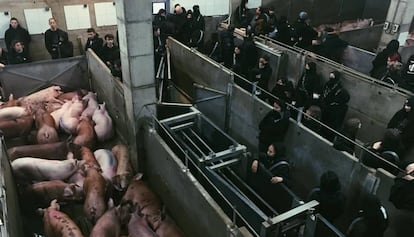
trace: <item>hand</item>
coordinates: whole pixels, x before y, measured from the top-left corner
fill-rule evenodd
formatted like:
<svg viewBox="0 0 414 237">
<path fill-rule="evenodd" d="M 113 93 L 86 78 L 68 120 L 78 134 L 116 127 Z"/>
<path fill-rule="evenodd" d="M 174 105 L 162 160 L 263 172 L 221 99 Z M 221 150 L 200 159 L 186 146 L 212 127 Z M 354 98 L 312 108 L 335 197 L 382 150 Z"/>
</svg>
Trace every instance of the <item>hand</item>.
<svg viewBox="0 0 414 237">
<path fill-rule="evenodd" d="M 313 99 L 319 99 L 320 95 L 315 93 L 313 93 Z"/>
<path fill-rule="evenodd" d="M 255 173 L 257 172 L 258 165 L 258 161 L 256 160 L 254 161 L 253 162 L 251 168 L 252 172 Z"/>
<path fill-rule="evenodd" d="M 281 177 L 276 176 L 272 177 L 270 181 L 271 181 L 272 184 L 276 184 L 282 182 L 283 182 L 283 178 Z"/>
</svg>

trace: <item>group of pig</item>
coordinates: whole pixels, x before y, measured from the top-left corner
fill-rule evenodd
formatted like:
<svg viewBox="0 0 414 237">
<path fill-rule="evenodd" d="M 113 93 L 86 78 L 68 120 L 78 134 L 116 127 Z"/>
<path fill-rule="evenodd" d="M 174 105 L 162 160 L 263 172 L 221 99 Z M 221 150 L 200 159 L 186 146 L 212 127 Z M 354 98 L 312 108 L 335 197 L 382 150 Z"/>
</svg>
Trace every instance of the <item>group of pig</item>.
<svg viewBox="0 0 414 237">
<path fill-rule="evenodd" d="M 67 93 L 63 93 L 59 86 L 52 86 L 47 88 L 23 97 L 16 99 L 11 94 L 8 101 L 0 105 L 0 128 L 3 132 L 4 138 L 27 137 L 32 131 L 33 122 L 35 125 L 35 138 L 33 143 L 42 144 L 54 143 L 59 141 L 59 132 L 63 132 L 74 137 L 75 144 L 94 146 L 95 141 L 105 141 L 110 139 L 114 135 L 112 120 L 105 108 L 105 103 L 99 105 L 95 93 L 84 90 L 79 90 Z"/>
<path fill-rule="evenodd" d="M 114 134 L 112 121 L 105 108 L 105 104 L 98 104 L 95 93 L 81 90 L 63 93 L 59 86 L 52 86 L 24 97 L 16 99 L 11 96 L 8 101 L 0 105 L 0 129 L 6 139 L 18 137 L 25 137 L 31 134 L 33 138 L 29 145 L 16 146 L 7 150 L 13 173 L 22 197 L 28 198 L 43 216 L 44 232 L 46 237 L 70 237 L 85 236 L 116 237 L 125 235 L 147 237 L 152 236 L 167 237 L 178 237 L 184 235 L 165 213 L 161 201 L 142 179 L 141 173 L 134 176 L 128 153 L 128 148 L 124 145 L 114 145 L 111 150 L 103 149 L 95 150 L 96 142 L 103 142 L 112 138 Z M 94 225 L 90 233 L 83 233 L 73 220 L 58 207 L 63 204 L 71 205 L 80 202 L 82 202 L 84 218 Z M 122 194 L 121 200 L 113 200 L 112 195 L 115 190 Z M 60 141 L 60 137 L 65 137 L 64 141 Z"/>
</svg>

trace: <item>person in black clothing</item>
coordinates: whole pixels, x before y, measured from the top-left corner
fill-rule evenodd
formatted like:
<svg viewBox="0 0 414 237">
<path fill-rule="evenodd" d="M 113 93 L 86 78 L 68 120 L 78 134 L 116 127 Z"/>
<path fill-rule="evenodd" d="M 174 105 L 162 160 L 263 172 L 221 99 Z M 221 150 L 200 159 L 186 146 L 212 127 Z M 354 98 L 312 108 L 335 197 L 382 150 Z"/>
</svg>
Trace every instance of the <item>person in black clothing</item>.
<svg viewBox="0 0 414 237">
<path fill-rule="evenodd" d="M 281 99 L 286 102 L 289 103 L 291 103 L 293 99 L 294 93 L 294 86 L 292 82 L 287 79 L 283 77 L 280 77 L 276 82 L 276 84 L 271 91 L 271 94 L 275 96 L 277 98 Z"/>
<path fill-rule="evenodd" d="M 284 101 L 278 100 L 273 101 L 273 109 L 266 114 L 259 124 L 259 151 L 264 152 L 272 142 L 282 142 L 288 130 L 290 114 L 288 110 L 286 110 Z"/>
<path fill-rule="evenodd" d="M 269 34 L 269 37 L 278 41 L 282 43 L 288 44 L 292 44 L 291 40 L 292 30 L 291 25 L 289 24 L 286 16 L 281 16 L 279 20 L 276 25 L 275 29 Z"/>
<path fill-rule="evenodd" d="M 399 53 L 398 54 L 399 45 L 399 41 L 397 40 L 391 40 L 383 51 L 378 54 L 372 62 L 373 67 L 371 71 L 370 70 L 370 75 L 375 78 L 379 79 L 384 75 L 384 71 L 386 71 L 387 65 L 387 61 L 390 56 L 396 53 L 397 53 L 399 57 L 398 61 L 401 61 L 401 57 Z"/>
<path fill-rule="evenodd" d="M 320 48 L 318 53 L 322 56 L 337 62 L 341 64 L 344 60 L 345 51 L 348 46 L 348 43 L 339 38 L 339 36 L 332 28 L 328 28 L 324 30 L 328 33 L 327 34 L 324 41 L 321 43 Z"/>
<path fill-rule="evenodd" d="M 243 74 L 248 75 L 249 71 L 256 67 L 257 63 L 258 55 L 257 49 L 254 42 L 254 35 L 252 32 L 248 32 L 246 38 L 244 38 L 241 48 L 243 53 L 243 62 L 246 64 L 242 66 L 244 71 Z"/>
<path fill-rule="evenodd" d="M 205 22 L 204 17 L 201 13 L 200 10 L 199 5 L 194 5 L 193 8 L 193 33 L 192 33 L 190 46 L 193 47 L 197 47 L 199 51 L 200 50 L 203 50 L 204 41 L 205 29 Z"/>
<path fill-rule="evenodd" d="M 310 21 L 307 13 L 302 11 L 293 26 L 293 31 L 292 35 L 291 40 L 293 44 L 301 48 L 309 50 L 311 48 L 312 44 L 312 40 L 316 39 L 318 35 L 317 33 L 309 24 Z"/>
<path fill-rule="evenodd" d="M 50 29 L 47 30 L 44 35 L 45 45 L 46 48 L 53 60 L 54 59 L 72 57 L 73 55 L 73 44 L 69 41 L 67 32 L 64 31 L 58 28 L 56 20 L 54 18 L 50 18 L 49 21 Z"/>
<path fill-rule="evenodd" d="M 159 9 L 158 13 L 154 16 L 153 25 L 154 27 L 158 27 L 162 28 L 166 21 L 167 20 L 166 15 L 166 10 L 164 9 Z"/>
<path fill-rule="evenodd" d="M 272 70 L 270 66 L 269 65 L 269 57 L 266 55 L 259 58 L 258 67 L 253 70 L 250 76 L 250 81 L 258 86 L 260 88 L 256 88 L 256 92 L 255 90 L 256 95 L 265 96 L 262 99 L 266 97 L 265 93 L 262 93 L 261 90 L 269 91 L 268 90 L 268 85 L 270 78 L 272 74 Z"/>
<path fill-rule="evenodd" d="M 407 99 L 403 107 L 403 108 L 396 112 L 389 122 L 387 126 L 387 128 L 394 128 L 398 130 L 400 132 L 401 138 L 405 151 L 408 152 L 412 149 L 413 149 L 414 141 L 414 108 L 413 110 L 414 104 L 414 97 L 409 97 L 411 98 Z"/>
<path fill-rule="evenodd" d="M 389 199 L 389 201 L 393 203 L 396 208 L 399 209 L 414 211 L 414 164 L 412 161 L 405 164 L 405 174 L 397 176 L 394 180 L 394 184 L 391 188 Z"/>
<path fill-rule="evenodd" d="M 364 152 L 361 157 L 361 160 L 364 165 L 377 169 L 378 168 L 382 168 L 395 175 L 398 175 L 399 169 L 395 166 L 400 164 L 400 157 L 402 158 L 404 154 L 403 146 L 401 142 L 401 138 L 400 133 L 397 129 L 393 128 L 386 129 L 386 131 L 382 140 L 369 144 L 366 148 L 377 156 L 374 155 L 367 152 Z M 384 161 L 378 158 L 378 156 L 395 165 L 391 165 Z"/>
<path fill-rule="evenodd" d="M 321 175 L 320 180 L 320 186 L 313 189 L 310 193 L 308 197 L 308 201 L 315 200 L 319 202 L 318 210 L 321 215 L 325 218 L 332 224 L 337 218 L 343 214 L 345 206 L 345 196 L 341 190 L 341 184 L 338 177 L 336 173 L 332 171 L 326 171 Z"/>
<path fill-rule="evenodd" d="M 104 35 L 105 43 L 103 46 L 101 53 L 101 58 L 102 60 L 110 69 L 114 67 L 114 65 L 115 61 L 120 59 L 120 51 L 118 46 L 114 44 L 114 35 L 110 34 Z"/>
<path fill-rule="evenodd" d="M 221 47 L 220 46 L 221 52 L 221 57 L 225 67 L 230 68 L 232 67 L 233 63 L 234 42 L 234 36 L 233 34 L 234 30 L 234 26 L 230 25 L 227 30 L 223 30 L 220 35 Z"/>
<path fill-rule="evenodd" d="M 93 51 L 94 51 L 96 55 L 100 56 L 102 51 L 103 43 L 104 43 L 102 38 L 100 38 L 98 32 L 97 34 L 94 28 L 88 28 L 87 31 L 88 38 L 84 48 L 85 53 L 90 47 Z"/>
<path fill-rule="evenodd" d="M 247 28 L 250 22 L 249 9 L 247 8 L 248 0 L 241 0 L 241 4 L 236 8 L 235 13 L 235 18 L 236 24 L 238 28 Z"/>
<path fill-rule="evenodd" d="M 155 68 L 156 72 L 158 68 L 162 57 L 165 55 L 166 51 L 166 46 L 165 48 L 166 40 L 159 27 L 157 27 L 155 28 L 154 29 L 153 41 L 154 45 L 154 52 Z"/>
<path fill-rule="evenodd" d="M 285 156 L 286 150 L 285 146 L 280 143 L 273 143 L 268 146 L 266 154 L 260 153 L 258 159 L 254 159 L 251 166 L 251 172 L 256 173 L 260 167 L 258 163 L 262 163 L 267 170 L 271 172 L 272 176 L 270 182 L 274 184 L 280 183 L 282 182 L 286 182 L 289 177 L 289 173 L 290 167 L 289 163 Z"/>
<path fill-rule="evenodd" d="M 31 41 L 31 37 L 28 31 L 22 27 L 21 26 L 18 21 L 17 18 L 13 17 L 10 20 L 10 24 L 8 29 L 5 32 L 5 37 L 4 37 L 7 49 L 8 50 L 10 51 L 13 47 L 12 42 L 14 41 L 18 41 L 22 43 L 25 47 L 25 51 L 29 52 L 29 45 Z"/>
<path fill-rule="evenodd" d="M 174 14 L 170 15 L 166 19 L 173 23 L 174 27 L 173 26 L 174 30 L 173 34 L 174 38 L 181 42 L 185 43 L 185 36 L 184 25 L 186 21 L 186 13 L 185 9 L 178 4 L 176 4 L 174 10 Z"/>
<path fill-rule="evenodd" d="M 308 62 L 305 66 L 305 71 L 300 78 L 296 87 L 295 94 L 296 107 L 307 107 L 311 105 L 316 103 L 320 96 L 322 91 L 322 84 L 319 76 L 316 71 L 316 64 L 313 62 Z"/>
<path fill-rule="evenodd" d="M 251 28 L 253 31 L 255 35 L 262 35 L 267 34 L 267 18 L 264 12 L 264 11 L 263 7 L 257 7 L 255 13 L 256 13 L 250 24 Z"/>
<path fill-rule="evenodd" d="M 4 49 L 0 47 L 0 64 L 5 65 L 9 64 L 8 63 L 8 52 Z"/>
<path fill-rule="evenodd" d="M 414 92 L 414 55 L 411 55 L 404 67 L 403 67 L 401 76 L 402 78 L 402 87 L 413 92 Z"/>
<path fill-rule="evenodd" d="M 350 99 L 350 95 L 342 85 L 340 81 L 340 75 L 338 71 L 334 71 L 330 73 L 329 80 L 325 85 L 321 97 L 322 122 L 329 127 L 337 131 L 339 130 L 345 117 L 346 113 L 348 109 L 347 103 Z M 329 130 L 325 128 L 322 135 L 326 138 L 331 141 L 334 137 L 334 133 Z"/>
<path fill-rule="evenodd" d="M 379 199 L 373 194 L 366 194 L 362 202 L 362 208 L 359 212 L 358 217 L 353 220 L 347 231 L 347 237 L 383 237 L 385 232 L 388 227 L 388 214 L 386 210 L 382 205 Z"/>
<path fill-rule="evenodd" d="M 360 129 L 362 124 L 360 120 L 357 118 L 350 118 L 345 122 L 344 127 L 341 131 L 341 134 L 347 138 L 355 142 L 357 133 L 359 129 Z M 342 137 L 337 135 L 334 139 L 333 142 L 333 147 L 338 150 L 343 151 L 345 151 L 352 155 L 354 154 L 355 146 L 355 144 L 349 141 Z"/>
<path fill-rule="evenodd" d="M 316 121 L 320 121 L 322 115 L 320 107 L 316 105 L 311 105 L 309 108 L 305 109 L 305 111 L 300 119 L 298 119 L 303 125 L 315 132 L 319 134 L 321 133 L 321 125 Z"/>
<path fill-rule="evenodd" d="M 278 22 L 277 17 L 275 14 L 275 10 L 274 7 L 269 7 L 268 11 L 267 12 L 268 19 L 267 24 L 267 33 L 272 32 L 276 29 L 276 26 Z"/>
<path fill-rule="evenodd" d="M 188 10 L 186 13 L 186 20 L 183 26 L 183 40 L 185 41 L 181 42 L 188 46 L 190 46 L 190 43 L 191 39 L 194 29 L 193 13 L 192 10 Z"/>
<path fill-rule="evenodd" d="M 16 40 L 12 42 L 12 48 L 9 54 L 9 63 L 11 64 L 15 64 L 30 63 L 31 61 L 30 55 L 28 53 L 25 49 L 25 48 L 22 42 Z"/>
</svg>

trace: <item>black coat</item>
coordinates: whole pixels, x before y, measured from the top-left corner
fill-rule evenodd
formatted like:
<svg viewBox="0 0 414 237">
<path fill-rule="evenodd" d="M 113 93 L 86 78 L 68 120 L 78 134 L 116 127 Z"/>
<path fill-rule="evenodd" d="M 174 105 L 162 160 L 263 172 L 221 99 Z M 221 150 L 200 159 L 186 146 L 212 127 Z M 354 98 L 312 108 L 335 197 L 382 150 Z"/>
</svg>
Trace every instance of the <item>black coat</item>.
<svg viewBox="0 0 414 237">
<path fill-rule="evenodd" d="M 95 35 L 92 39 L 88 38 L 84 48 L 85 52 L 90 48 L 99 56 L 101 55 L 101 53 L 103 46 L 103 39 L 98 36 L 100 35 L 96 34 Z"/>
<path fill-rule="evenodd" d="M 394 184 L 391 188 L 390 194 L 389 201 L 392 202 L 397 209 L 402 209 L 407 210 L 414 211 L 414 180 L 410 181 L 402 178 L 397 178 L 394 180 Z"/>
<path fill-rule="evenodd" d="M 345 204 L 345 196 L 341 191 L 337 191 L 332 193 L 330 193 L 322 191 L 319 187 L 314 189 L 313 189 L 309 195 L 308 200 L 308 201 L 315 200 L 319 202 L 319 206 L 318 207 L 319 213 L 329 221 L 332 223 L 335 219 L 336 219 L 344 212 Z"/>
<path fill-rule="evenodd" d="M 299 19 L 298 19 L 293 26 L 293 34 L 292 34 L 294 41 L 298 47 L 300 47 L 304 49 L 309 49 L 312 45 L 312 40 L 317 38 L 318 34 L 317 33 L 313 28 L 303 21 Z"/>
<path fill-rule="evenodd" d="M 320 95 L 322 91 L 322 86 L 321 81 L 319 76 L 317 75 L 316 70 L 311 68 L 309 71 L 304 71 L 306 72 L 302 75 L 297 84 L 295 97 L 297 104 L 298 107 L 305 106 L 312 104 L 313 104 L 313 94 L 318 94 Z"/>
<path fill-rule="evenodd" d="M 275 156 L 271 157 L 264 153 L 259 154 L 259 159 L 256 159 L 260 162 L 258 163 L 262 163 L 267 170 L 270 171 L 273 176 L 283 177 L 284 181 L 285 181 L 289 178 L 290 166 L 285 154 L 286 150 L 284 146 L 280 144 L 277 144 L 275 148 L 276 152 Z"/>
<path fill-rule="evenodd" d="M 321 44 L 319 52 L 321 55 L 327 58 L 337 62 L 341 62 L 343 61 L 344 51 L 347 47 L 348 43 L 339 38 L 340 37 L 336 34 L 328 34 L 325 39 L 325 41 Z"/>
<path fill-rule="evenodd" d="M 68 36 L 67 32 L 64 31 L 60 29 L 55 30 L 57 31 L 51 31 L 53 30 L 49 29 L 45 32 L 45 46 L 47 50 L 53 59 L 70 57 L 73 56 L 73 46 L 71 42 L 69 42 Z"/>
<path fill-rule="evenodd" d="M 283 114 L 273 110 L 268 113 L 265 116 L 261 121 L 259 125 L 259 140 L 263 145 L 267 146 L 274 142 L 281 142 L 284 138 L 288 129 L 290 113 L 288 111 L 284 111 Z"/>
<path fill-rule="evenodd" d="M 101 58 L 103 62 L 108 65 L 108 61 L 109 63 L 109 65 L 113 65 L 115 61 L 120 59 L 120 51 L 118 46 L 109 47 L 105 44 L 101 51 Z"/>
<path fill-rule="evenodd" d="M 31 62 L 31 58 L 27 50 L 23 49 L 24 50 L 20 53 L 18 53 L 14 50 L 12 50 L 9 54 L 9 64 L 16 64 L 29 63 Z"/>
<path fill-rule="evenodd" d="M 11 50 L 12 45 L 11 45 L 14 40 L 17 40 L 22 42 L 26 48 L 28 48 L 31 41 L 31 37 L 27 30 L 22 27 L 19 24 L 16 29 L 12 28 L 10 24 L 10 28 L 6 30 L 5 35 L 5 41 L 7 49 L 7 50 Z"/>
</svg>

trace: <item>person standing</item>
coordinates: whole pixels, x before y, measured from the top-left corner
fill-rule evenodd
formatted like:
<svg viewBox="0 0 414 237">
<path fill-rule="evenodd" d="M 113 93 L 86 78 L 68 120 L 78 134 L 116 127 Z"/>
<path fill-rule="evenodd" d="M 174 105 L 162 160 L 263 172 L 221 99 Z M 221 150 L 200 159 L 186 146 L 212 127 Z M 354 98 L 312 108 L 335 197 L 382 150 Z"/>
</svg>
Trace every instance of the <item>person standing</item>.
<svg viewBox="0 0 414 237">
<path fill-rule="evenodd" d="M 258 140 L 259 138 L 259 152 L 265 152 L 268 146 L 274 142 L 281 142 L 283 141 L 288 129 L 290 115 L 289 110 L 285 109 L 286 104 L 282 101 L 276 100 L 273 103 L 273 109 L 266 114 L 264 118 L 260 121 L 259 126 L 259 131 L 260 129 Z"/>
<path fill-rule="evenodd" d="M 87 31 L 88 38 L 84 48 L 85 53 L 90 47 L 93 51 L 94 51 L 96 55 L 100 56 L 102 51 L 103 43 L 104 43 L 102 38 L 100 38 L 98 32 L 97 34 L 94 28 L 88 28 Z"/>
<path fill-rule="evenodd" d="M 106 34 L 104 38 L 105 38 L 105 43 L 102 49 L 101 54 L 101 58 L 104 63 L 108 66 L 108 68 L 112 69 L 115 63 L 115 61 L 120 59 L 120 54 L 119 47 L 114 44 L 114 35 L 110 34 Z"/>
<path fill-rule="evenodd" d="M 339 130 L 346 115 L 348 108 L 347 104 L 350 99 L 350 96 L 348 92 L 342 85 L 340 79 L 340 73 L 337 71 L 332 71 L 329 76 L 329 81 L 325 85 L 321 96 L 322 122 L 329 127 L 339 132 Z M 333 132 L 327 129 L 323 129 L 325 130 L 323 136 L 329 140 L 332 141 L 335 135 Z"/>
<path fill-rule="evenodd" d="M 69 41 L 67 32 L 64 31 L 58 28 L 55 18 L 50 18 L 49 21 L 50 29 L 48 29 L 45 33 L 44 39 L 45 43 L 45 46 L 50 55 L 51 55 L 52 59 L 64 58 L 73 56 L 73 44 Z"/>
<path fill-rule="evenodd" d="M 25 46 L 25 49 L 28 53 L 29 49 L 29 44 L 31 41 L 31 37 L 28 31 L 20 25 L 17 18 L 13 17 L 10 20 L 10 24 L 8 29 L 5 32 L 5 41 L 8 52 L 9 51 L 13 48 L 12 42 L 16 40 L 20 42 Z"/>
</svg>

